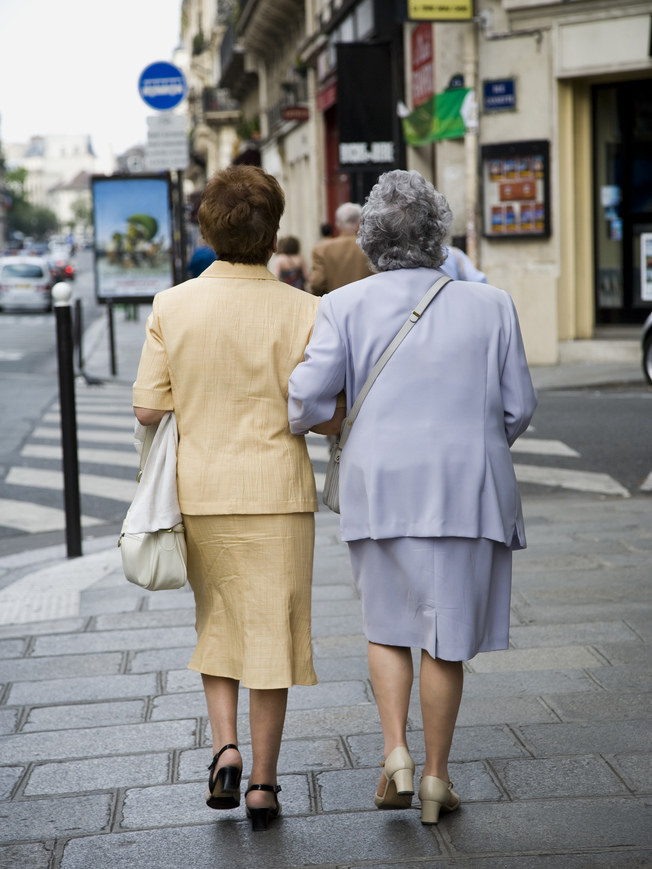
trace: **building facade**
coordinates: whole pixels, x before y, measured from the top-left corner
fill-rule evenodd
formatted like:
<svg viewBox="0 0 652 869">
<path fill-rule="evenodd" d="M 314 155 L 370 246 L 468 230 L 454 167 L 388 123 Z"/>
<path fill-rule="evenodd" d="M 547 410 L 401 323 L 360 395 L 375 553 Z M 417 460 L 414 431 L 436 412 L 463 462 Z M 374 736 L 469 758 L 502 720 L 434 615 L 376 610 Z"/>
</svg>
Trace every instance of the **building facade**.
<svg viewBox="0 0 652 869">
<path fill-rule="evenodd" d="M 231 158 L 257 162 L 276 175 L 287 193 L 287 209 L 280 232 L 298 236 L 308 257 L 322 221 L 332 220 L 337 205 L 348 200 L 362 202 L 380 172 L 395 168 L 417 168 L 448 197 L 455 215 L 454 234 L 465 238 L 468 252 L 494 284 L 508 290 L 517 304 L 530 362 L 544 364 L 557 362 L 560 342 L 593 337 L 596 327 L 641 322 L 652 306 L 652 87 L 651 6 L 643 0 L 482 0 L 454 3 L 460 20 L 438 18 L 451 3 L 414 3 L 407 0 L 236 0 L 196 3 L 186 0 L 185 9 L 194 8 L 194 24 L 187 20 L 186 41 L 198 35 L 198 10 L 202 7 L 202 45 L 206 45 L 205 16 L 218 24 L 205 49 L 203 87 L 216 89 L 233 101 Z M 228 157 L 223 146 L 205 166 L 218 169 Z M 201 140 L 201 123 L 194 126 Z"/>
</svg>

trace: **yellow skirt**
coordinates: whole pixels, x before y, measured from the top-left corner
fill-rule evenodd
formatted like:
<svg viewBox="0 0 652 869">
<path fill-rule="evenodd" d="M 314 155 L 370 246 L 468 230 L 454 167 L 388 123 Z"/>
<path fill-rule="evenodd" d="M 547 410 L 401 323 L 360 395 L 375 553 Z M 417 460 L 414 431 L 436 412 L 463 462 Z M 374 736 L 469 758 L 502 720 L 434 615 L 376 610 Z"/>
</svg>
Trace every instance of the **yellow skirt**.
<svg viewBox="0 0 652 869">
<path fill-rule="evenodd" d="M 184 515 L 188 553 L 188 579 L 195 596 L 197 644 L 188 668 L 209 675 L 226 677 L 241 681 L 245 687 L 257 689 L 285 688 L 294 684 L 313 685 L 317 680 L 312 661 L 311 634 L 311 589 L 314 545 L 314 513 L 292 513 L 263 515 Z"/>
</svg>

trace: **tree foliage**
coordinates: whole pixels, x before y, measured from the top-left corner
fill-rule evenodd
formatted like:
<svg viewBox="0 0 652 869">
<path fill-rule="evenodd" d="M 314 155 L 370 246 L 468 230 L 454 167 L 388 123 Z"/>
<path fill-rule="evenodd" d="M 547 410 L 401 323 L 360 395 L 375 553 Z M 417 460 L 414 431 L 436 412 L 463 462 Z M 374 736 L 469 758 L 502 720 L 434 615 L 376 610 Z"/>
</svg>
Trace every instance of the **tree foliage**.
<svg viewBox="0 0 652 869">
<path fill-rule="evenodd" d="M 7 230 L 9 235 L 18 232 L 37 239 L 42 239 L 48 234 L 58 229 L 58 220 L 55 213 L 50 209 L 40 206 L 35 206 L 30 203 L 28 193 L 26 189 L 27 170 L 21 167 L 6 172 L 4 181 L 5 188 L 11 199 L 11 204 L 7 213 Z"/>
</svg>

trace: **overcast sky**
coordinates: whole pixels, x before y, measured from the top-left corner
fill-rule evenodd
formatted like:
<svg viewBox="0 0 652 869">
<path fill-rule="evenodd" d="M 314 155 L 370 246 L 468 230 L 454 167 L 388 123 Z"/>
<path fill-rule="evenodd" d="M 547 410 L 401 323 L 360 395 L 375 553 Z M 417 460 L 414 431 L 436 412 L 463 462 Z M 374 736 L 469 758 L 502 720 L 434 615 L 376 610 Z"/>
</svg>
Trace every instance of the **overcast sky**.
<svg viewBox="0 0 652 869">
<path fill-rule="evenodd" d="M 27 141 L 31 136 L 58 133 L 90 134 L 96 153 L 105 157 L 110 148 L 116 154 L 135 144 L 147 142 L 146 117 L 157 113 L 144 103 L 138 91 L 138 81 L 143 68 L 156 61 L 172 61 L 172 55 L 180 40 L 180 0 L 112 0 L 104 4 L 92 0 L 0 0 L 0 140 L 12 143 Z"/>
</svg>

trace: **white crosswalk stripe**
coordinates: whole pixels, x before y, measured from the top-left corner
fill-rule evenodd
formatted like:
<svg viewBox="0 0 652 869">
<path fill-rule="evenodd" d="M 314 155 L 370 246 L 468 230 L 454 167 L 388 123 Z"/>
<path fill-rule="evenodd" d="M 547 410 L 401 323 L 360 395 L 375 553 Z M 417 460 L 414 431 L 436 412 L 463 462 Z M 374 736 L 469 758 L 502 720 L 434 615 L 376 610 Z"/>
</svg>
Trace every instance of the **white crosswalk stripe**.
<svg viewBox="0 0 652 869">
<path fill-rule="evenodd" d="M 135 450 L 128 452 L 115 450 L 78 447 L 78 459 L 80 463 L 121 466 L 137 470 L 138 464 L 138 456 Z M 50 445 L 28 444 L 21 451 L 21 456 L 25 458 L 31 458 L 61 460 L 61 449 L 59 445 Z"/>
<path fill-rule="evenodd" d="M 0 499 L 0 525 L 29 533 L 56 531 L 65 528 L 65 514 L 64 510 L 44 506 L 25 501 L 19 501 L 11 499 Z M 101 524 L 101 520 L 86 516 L 81 516 L 81 527 L 88 527 Z"/>
<path fill-rule="evenodd" d="M 97 443 L 107 443 L 133 445 L 133 427 L 129 430 L 102 430 L 80 429 L 77 435 L 78 443 L 86 442 Z M 52 440 L 61 441 L 61 432 L 59 426 L 37 426 L 32 433 L 32 438 L 40 440 Z"/>
<path fill-rule="evenodd" d="M 129 504 L 134 496 L 136 484 L 135 475 L 133 480 L 127 480 L 97 475 L 80 473 L 79 478 L 80 493 L 123 502 Z M 57 490 L 61 490 L 63 486 L 63 480 L 61 472 L 42 469 L 16 466 L 11 469 L 6 479 L 6 484 L 11 485 Z"/>
<path fill-rule="evenodd" d="M 609 475 L 596 472 L 586 472 L 567 469 L 535 466 L 515 463 L 514 467 L 517 478 L 521 483 L 529 483 L 608 495 L 615 495 L 627 498 L 631 496 L 629 491 Z"/>
</svg>

